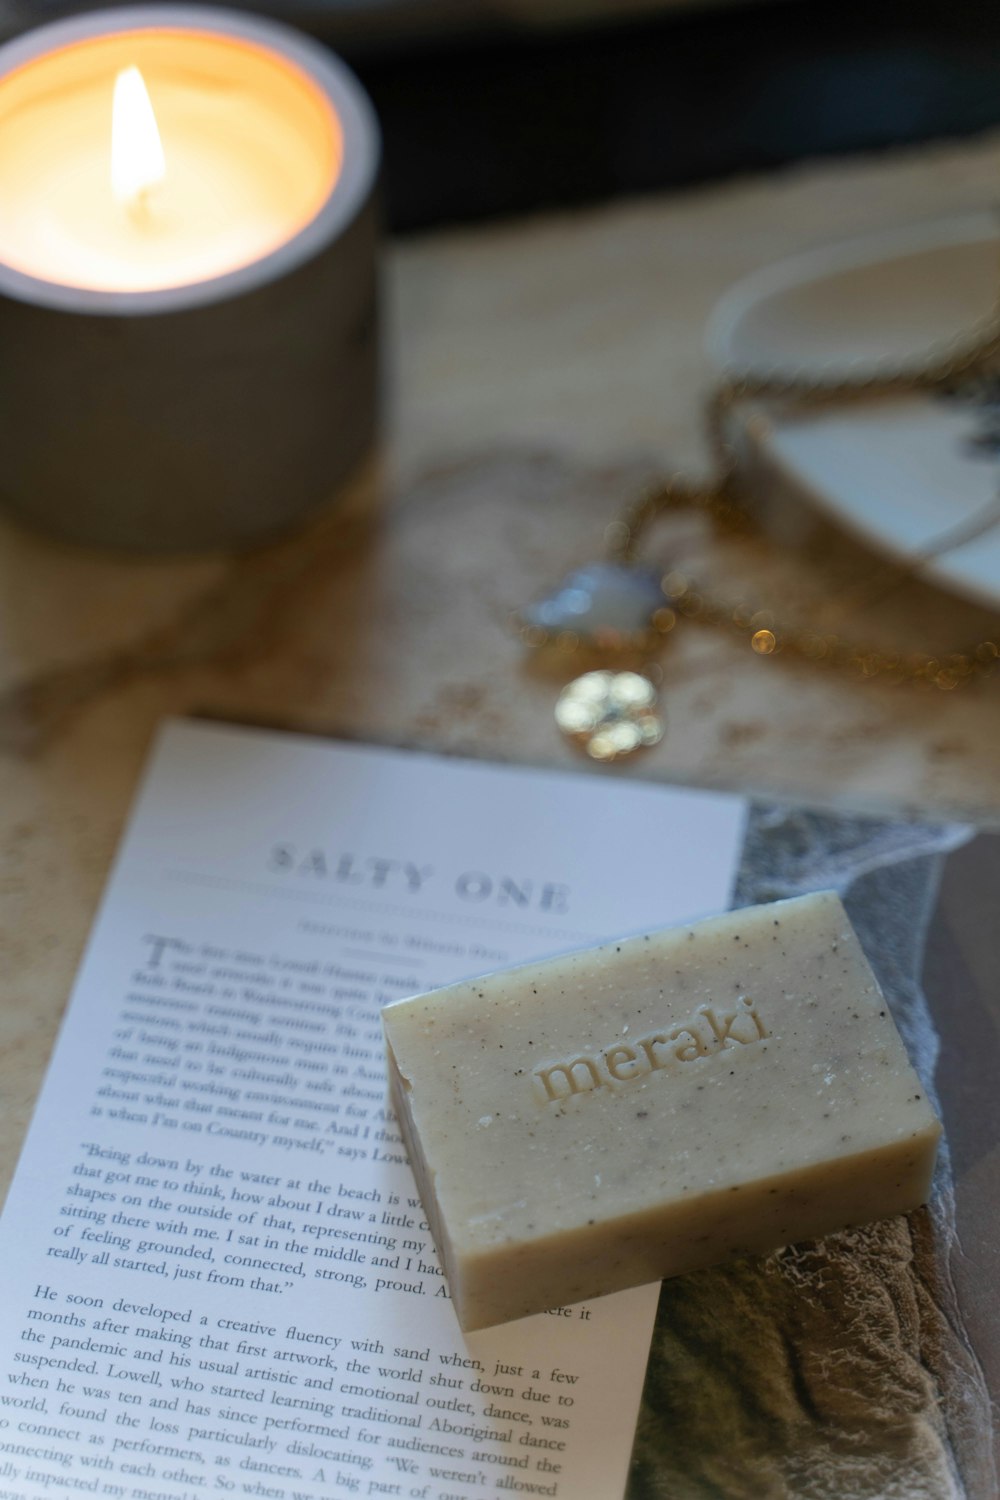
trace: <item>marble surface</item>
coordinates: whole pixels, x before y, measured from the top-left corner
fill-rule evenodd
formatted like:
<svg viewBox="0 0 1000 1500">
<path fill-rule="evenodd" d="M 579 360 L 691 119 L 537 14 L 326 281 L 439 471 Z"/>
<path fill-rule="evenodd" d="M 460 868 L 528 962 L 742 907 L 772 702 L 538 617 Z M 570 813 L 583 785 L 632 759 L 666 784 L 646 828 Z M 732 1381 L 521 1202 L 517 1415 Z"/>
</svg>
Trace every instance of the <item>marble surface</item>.
<svg viewBox="0 0 1000 1500">
<path fill-rule="evenodd" d="M 0 524 L 0 920 L 4 1002 L 0 1009 L 0 1177 L 8 1180 L 65 999 L 154 727 L 163 714 L 201 714 L 482 757 L 590 769 L 554 730 L 551 704 L 574 664 L 528 662 L 506 628 L 507 613 L 595 554 L 618 503 L 665 466 L 700 464 L 699 406 L 710 377 L 701 337 L 710 306 L 736 276 L 806 245 L 993 202 L 1000 168 L 1000 136 L 969 143 L 804 168 L 720 188 L 481 230 L 444 233 L 389 246 L 385 256 L 386 437 L 380 456 L 333 506 L 296 535 L 244 556 L 151 561 L 77 552 Z M 952 696 L 882 686 L 751 654 L 732 637 L 685 625 L 660 658 L 668 733 L 642 760 L 592 772 L 711 784 L 889 812 L 957 816 L 995 825 L 1000 817 L 1000 682 Z M 793 556 L 757 536 L 717 543 L 687 519 L 652 536 L 649 553 L 746 586 L 767 602 L 787 595 L 818 609 L 868 560 L 837 538 L 810 533 Z M 928 588 L 897 589 L 874 624 L 914 644 L 959 643 L 991 622 Z"/>
</svg>

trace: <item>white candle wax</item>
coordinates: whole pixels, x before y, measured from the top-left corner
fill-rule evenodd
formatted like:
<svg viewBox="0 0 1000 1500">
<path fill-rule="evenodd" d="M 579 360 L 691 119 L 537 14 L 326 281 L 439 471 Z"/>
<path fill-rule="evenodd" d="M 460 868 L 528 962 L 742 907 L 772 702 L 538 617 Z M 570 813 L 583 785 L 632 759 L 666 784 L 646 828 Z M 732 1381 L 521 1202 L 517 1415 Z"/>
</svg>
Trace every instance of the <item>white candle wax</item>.
<svg viewBox="0 0 1000 1500">
<path fill-rule="evenodd" d="M 266 47 L 237 38 L 185 27 L 127 31 L 69 44 L 34 59 L 0 80 L 0 261 L 29 276 L 67 286 L 125 292 L 180 286 L 220 276 L 267 255 L 292 238 L 317 215 L 336 184 L 342 162 L 342 130 L 329 101 L 304 71 Z M 161 135 L 166 166 L 164 178 L 145 196 L 140 211 L 116 200 L 110 183 L 112 100 L 117 73 L 138 66 L 146 82 Z"/>
</svg>

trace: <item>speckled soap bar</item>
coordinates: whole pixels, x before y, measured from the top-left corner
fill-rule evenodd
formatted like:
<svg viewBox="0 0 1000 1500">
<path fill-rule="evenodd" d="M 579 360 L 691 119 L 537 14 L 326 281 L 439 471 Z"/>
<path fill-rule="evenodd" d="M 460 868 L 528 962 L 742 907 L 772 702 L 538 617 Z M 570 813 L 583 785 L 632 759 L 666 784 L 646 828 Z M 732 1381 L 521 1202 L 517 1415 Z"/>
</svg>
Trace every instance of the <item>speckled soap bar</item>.
<svg viewBox="0 0 1000 1500">
<path fill-rule="evenodd" d="M 910 1063 L 878 986 L 837 895 L 822 892 L 592 949 L 391 1004 L 383 1013 L 395 1106 L 460 1324 L 470 1330 L 912 1209 L 927 1196 L 940 1128 Z"/>
</svg>

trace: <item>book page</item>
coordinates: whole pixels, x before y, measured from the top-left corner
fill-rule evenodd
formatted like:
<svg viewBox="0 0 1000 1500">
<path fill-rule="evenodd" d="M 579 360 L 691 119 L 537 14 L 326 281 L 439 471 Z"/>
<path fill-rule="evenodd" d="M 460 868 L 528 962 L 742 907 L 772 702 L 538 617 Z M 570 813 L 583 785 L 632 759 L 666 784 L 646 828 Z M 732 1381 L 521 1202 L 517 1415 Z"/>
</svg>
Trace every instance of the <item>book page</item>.
<svg viewBox="0 0 1000 1500">
<path fill-rule="evenodd" d="M 165 727 L 112 874 L 0 1226 L 4 1274 L 0 1330 L 0 1498 L 93 1494 L 119 1500 L 197 1500 L 201 1496 L 303 1500 L 357 1495 L 449 1500 L 512 1494 L 607 1500 L 624 1487 L 658 1288 L 655 1284 L 463 1337 L 454 1316 L 386 1092 L 379 1008 L 384 1002 L 483 972 L 723 909 L 730 895 L 746 811 L 740 799 L 621 780 L 520 770 L 192 722 Z"/>
</svg>

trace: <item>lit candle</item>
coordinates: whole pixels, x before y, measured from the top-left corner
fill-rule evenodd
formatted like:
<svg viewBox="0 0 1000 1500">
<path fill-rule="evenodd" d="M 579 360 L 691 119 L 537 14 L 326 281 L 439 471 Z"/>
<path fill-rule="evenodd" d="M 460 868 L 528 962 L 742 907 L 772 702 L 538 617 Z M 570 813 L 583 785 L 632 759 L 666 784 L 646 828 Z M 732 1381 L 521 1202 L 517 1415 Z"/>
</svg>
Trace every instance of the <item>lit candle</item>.
<svg viewBox="0 0 1000 1500">
<path fill-rule="evenodd" d="M 323 49 L 281 26 L 228 12 L 156 6 L 96 13 L 42 28 L 0 50 L 0 445 L 4 453 L 0 486 L 19 511 L 68 535 L 140 546 L 209 545 L 269 530 L 327 493 L 370 436 L 372 416 L 358 413 L 357 384 L 373 392 L 373 344 L 374 220 L 371 208 L 378 135 L 366 101 L 348 71 Z M 169 486 L 205 492 L 183 526 L 175 515 L 158 527 L 147 495 L 145 518 L 135 525 L 136 483 L 161 489 L 166 512 Z M 94 431 L 73 442 L 81 400 L 98 426 L 117 426 L 117 457 L 96 451 Z M 32 402 L 31 439 L 50 450 L 42 460 L 20 450 L 9 412 L 17 409 L 21 425 Z M 58 367 L 60 341 L 79 385 L 69 421 Z"/>
</svg>

